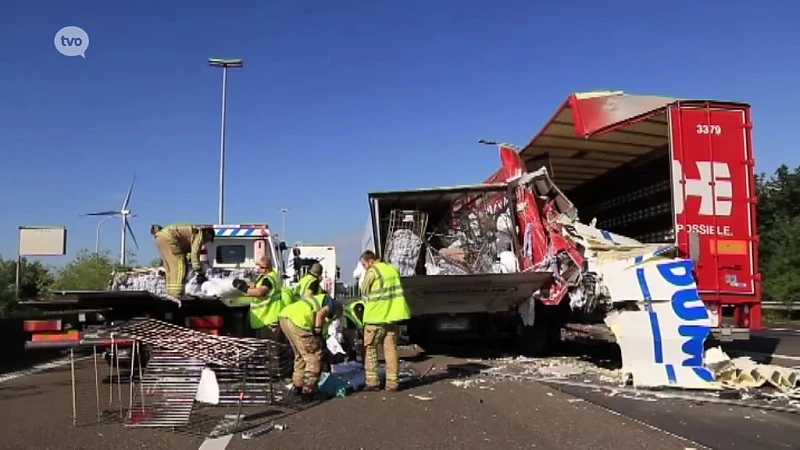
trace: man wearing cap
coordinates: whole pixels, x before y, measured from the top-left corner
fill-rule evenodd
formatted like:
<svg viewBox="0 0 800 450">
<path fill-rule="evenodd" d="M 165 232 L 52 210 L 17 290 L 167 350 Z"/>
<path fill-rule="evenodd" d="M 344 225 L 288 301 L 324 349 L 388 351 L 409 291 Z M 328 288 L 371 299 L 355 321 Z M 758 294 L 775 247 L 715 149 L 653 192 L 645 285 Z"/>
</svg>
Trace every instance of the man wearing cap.
<svg viewBox="0 0 800 450">
<path fill-rule="evenodd" d="M 157 225 L 151 226 L 151 233 L 155 239 L 156 246 L 160 254 L 166 273 L 166 291 L 168 295 L 179 297 L 183 294 L 186 282 L 186 259 L 188 255 L 192 269 L 196 274 L 198 283 L 202 284 L 205 279 L 200 261 L 200 253 L 204 244 L 214 241 L 214 230 L 210 227 L 199 227 L 188 224 L 174 224 L 163 228 Z"/>
<path fill-rule="evenodd" d="M 306 292 L 312 284 L 316 282 L 319 289 L 324 293 L 324 288 L 321 284 L 322 282 L 323 266 L 319 263 L 314 263 L 309 270 L 307 274 L 301 277 L 295 288 L 295 294 L 300 297 L 304 296 Z"/>
</svg>

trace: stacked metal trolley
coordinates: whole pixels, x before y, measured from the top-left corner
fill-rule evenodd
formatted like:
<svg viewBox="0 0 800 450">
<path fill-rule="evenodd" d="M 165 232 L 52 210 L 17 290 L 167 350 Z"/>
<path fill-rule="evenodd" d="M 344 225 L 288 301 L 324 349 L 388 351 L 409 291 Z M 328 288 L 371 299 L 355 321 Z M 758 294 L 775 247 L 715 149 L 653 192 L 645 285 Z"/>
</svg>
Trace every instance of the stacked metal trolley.
<svg viewBox="0 0 800 450">
<path fill-rule="evenodd" d="M 280 358 L 284 345 L 273 341 L 256 339 L 215 336 L 152 319 L 135 319 L 115 328 L 107 330 L 110 346 L 109 377 L 101 381 L 97 346 L 92 348 L 94 371 L 94 396 L 97 420 L 119 413 L 119 418 L 127 427 L 183 427 L 189 424 L 196 400 L 204 376 L 215 380 L 219 390 L 212 404 L 238 407 L 236 423 L 238 423 L 243 405 L 271 405 L 279 403 L 282 397 L 278 383 L 280 372 Z M 71 353 L 72 406 L 73 424 L 78 424 L 78 400 L 86 401 L 86 392 L 79 396 L 76 378 L 76 357 L 73 349 Z M 101 400 L 101 385 L 108 382 L 108 407 L 104 412 Z M 123 356 L 129 360 L 121 363 Z"/>
</svg>

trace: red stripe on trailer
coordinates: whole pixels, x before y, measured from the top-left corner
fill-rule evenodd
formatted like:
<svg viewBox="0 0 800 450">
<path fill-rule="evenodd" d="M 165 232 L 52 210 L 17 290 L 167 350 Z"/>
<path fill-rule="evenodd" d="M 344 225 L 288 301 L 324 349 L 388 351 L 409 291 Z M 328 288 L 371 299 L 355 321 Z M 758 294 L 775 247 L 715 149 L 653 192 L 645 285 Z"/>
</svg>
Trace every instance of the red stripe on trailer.
<svg viewBox="0 0 800 450">
<path fill-rule="evenodd" d="M 23 330 L 26 332 L 48 332 L 61 331 L 62 327 L 62 323 L 60 319 L 54 320 L 29 320 L 23 322 Z"/>
<path fill-rule="evenodd" d="M 31 340 L 33 342 L 72 342 L 79 341 L 80 335 L 77 330 L 73 330 L 66 332 L 56 332 L 36 334 L 32 335 Z"/>
<path fill-rule="evenodd" d="M 187 318 L 188 326 L 189 328 L 196 329 L 203 328 L 214 329 L 223 327 L 224 323 L 224 320 L 222 316 L 198 316 Z"/>
</svg>

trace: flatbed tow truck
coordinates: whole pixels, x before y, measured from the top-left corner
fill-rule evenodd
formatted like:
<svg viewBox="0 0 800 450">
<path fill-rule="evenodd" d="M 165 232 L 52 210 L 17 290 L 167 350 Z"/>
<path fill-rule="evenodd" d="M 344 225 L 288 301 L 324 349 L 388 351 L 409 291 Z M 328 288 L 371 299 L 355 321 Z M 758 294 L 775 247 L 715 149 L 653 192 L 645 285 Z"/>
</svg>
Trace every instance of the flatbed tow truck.
<svg viewBox="0 0 800 450">
<path fill-rule="evenodd" d="M 151 318 L 216 335 L 243 337 L 249 333 L 248 318 L 248 306 L 236 304 L 232 301 L 213 297 L 203 297 L 185 296 L 179 299 L 157 294 L 146 290 L 128 290 L 115 284 L 110 290 L 90 291 L 63 291 L 54 293 L 54 299 L 22 302 L 22 306 L 33 311 L 22 320 L 22 327 L 28 338 L 25 345 L 27 349 L 44 348 L 70 348 L 84 346 L 111 346 L 114 337 L 106 330 L 134 318 Z M 213 225 L 215 232 L 215 242 L 205 245 L 201 259 L 208 255 L 208 266 L 216 276 L 226 278 L 237 277 L 255 269 L 257 260 L 263 255 L 269 255 L 276 264 L 280 274 L 285 275 L 282 252 L 286 250 L 285 244 L 274 239 L 267 224 L 251 225 Z M 119 274 L 111 274 L 112 278 Z"/>
</svg>

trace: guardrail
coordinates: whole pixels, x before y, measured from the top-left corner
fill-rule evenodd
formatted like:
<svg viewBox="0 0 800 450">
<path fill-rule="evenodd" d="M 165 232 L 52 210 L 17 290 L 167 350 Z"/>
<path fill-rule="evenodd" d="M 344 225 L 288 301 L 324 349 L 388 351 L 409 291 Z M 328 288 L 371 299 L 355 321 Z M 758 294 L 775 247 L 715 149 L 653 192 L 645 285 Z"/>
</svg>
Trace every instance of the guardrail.
<svg viewBox="0 0 800 450">
<path fill-rule="evenodd" d="M 796 311 L 800 310 L 800 303 L 792 303 L 788 304 L 782 302 L 772 301 L 770 302 L 762 302 L 762 309 L 779 310 L 787 310 Z"/>
</svg>

